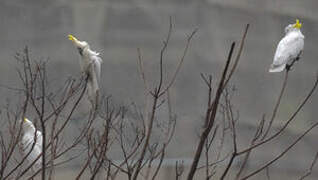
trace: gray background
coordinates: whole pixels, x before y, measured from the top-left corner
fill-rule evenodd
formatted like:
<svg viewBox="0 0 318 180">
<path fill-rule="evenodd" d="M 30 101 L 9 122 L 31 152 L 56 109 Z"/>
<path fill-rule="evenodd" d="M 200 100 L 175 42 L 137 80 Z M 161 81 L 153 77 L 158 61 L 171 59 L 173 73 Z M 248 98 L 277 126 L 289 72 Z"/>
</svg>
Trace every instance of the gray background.
<svg viewBox="0 0 318 180">
<path fill-rule="evenodd" d="M 274 126 L 278 127 L 283 123 L 309 90 L 313 82 L 317 67 L 318 2 L 314 0 L 269 0 L 265 1 L 241 0 L 202 0 L 198 1 L 182 0 L 169 1 L 165 0 L 78 0 L 64 0 L 48 1 L 32 0 L 28 1 L 8 0 L 0 0 L 0 57 L 1 61 L 0 72 L 0 85 L 18 86 L 18 76 L 15 70 L 16 66 L 14 55 L 28 45 L 33 59 L 49 59 L 49 75 L 52 84 L 59 81 L 65 81 L 69 76 L 80 76 L 77 52 L 67 38 L 69 33 L 91 44 L 91 48 L 99 52 L 104 61 L 102 65 L 102 90 L 106 95 L 111 95 L 117 104 L 141 103 L 143 96 L 143 85 L 137 70 L 137 47 L 142 50 L 148 78 L 156 80 L 158 60 L 161 46 L 169 26 L 169 16 L 172 16 L 174 26 L 171 40 L 165 60 L 167 72 L 171 72 L 180 58 L 185 44 L 186 35 L 198 27 L 198 31 L 192 42 L 183 67 L 172 90 L 172 98 L 175 111 L 178 117 L 177 132 L 169 148 L 167 157 L 173 162 L 173 158 L 186 159 L 186 164 L 190 162 L 187 159 L 192 157 L 198 140 L 197 134 L 200 130 L 206 99 L 206 90 L 199 73 L 211 73 L 218 77 L 232 41 L 239 41 L 246 23 L 250 23 L 250 28 L 238 70 L 232 82 L 237 88 L 233 101 L 240 113 L 238 137 L 241 148 L 248 143 L 251 135 L 263 113 L 269 117 L 282 83 L 284 73 L 269 74 L 268 69 L 272 61 L 276 45 L 283 36 L 284 27 L 299 18 L 303 24 L 302 32 L 305 36 L 305 49 L 302 58 L 290 75 L 288 87 Z M 284 158 L 269 168 L 273 179 L 295 178 L 300 176 L 308 167 L 318 148 L 316 144 L 317 129 L 315 129 Z M 317 121 L 316 114 L 317 96 L 315 95 L 298 116 L 296 122 L 292 124 L 279 140 L 258 149 L 251 157 L 257 160 L 250 162 L 252 169 L 272 158 L 281 151 L 300 133 L 313 122 Z M 57 171 L 57 178 L 72 175 L 74 169 L 63 167 Z M 167 160 L 165 170 L 161 176 L 165 179 L 170 179 L 173 172 Z M 0 88 L 1 102 L 5 102 L 12 94 L 5 88 Z M 266 178 L 262 172 L 258 178 Z M 317 178 L 318 174 L 314 173 L 311 177 Z"/>
</svg>

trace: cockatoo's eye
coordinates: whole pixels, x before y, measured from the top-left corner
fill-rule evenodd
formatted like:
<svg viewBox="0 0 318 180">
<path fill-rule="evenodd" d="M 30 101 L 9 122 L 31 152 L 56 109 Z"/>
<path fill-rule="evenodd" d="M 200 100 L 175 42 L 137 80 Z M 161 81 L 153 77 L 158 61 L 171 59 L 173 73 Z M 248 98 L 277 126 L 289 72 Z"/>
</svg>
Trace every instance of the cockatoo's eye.
<svg viewBox="0 0 318 180">
<path fill-rule="evenodd" d="M 78 50 L 80 55 L 82 56 L 83 54 L 83 49 L 79 47 L 77 47 Z"/>
</svg>

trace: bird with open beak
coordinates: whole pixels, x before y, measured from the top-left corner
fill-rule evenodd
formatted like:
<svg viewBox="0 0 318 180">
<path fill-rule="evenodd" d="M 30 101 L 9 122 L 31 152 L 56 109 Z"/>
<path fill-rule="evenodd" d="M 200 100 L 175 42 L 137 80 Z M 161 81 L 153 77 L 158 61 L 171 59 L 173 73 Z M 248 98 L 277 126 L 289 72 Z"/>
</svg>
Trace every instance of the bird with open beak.
<svg viewBox="0 0 318 180">
<path fill-rule="evenodd" d="M 81 72 L 88 76 L 87 86 L 87 90 L 88 98 L 92 105 L 92 109 L 96 110 L 98 104 L 99 94 L 99 86 L 100 80 L 101 66 L 102 60 L 99 56 L 99 53 L 96 52 L 91 50 L 89 45 L 88 43 L 84 41 L 80 41 L 72 35 L 68 35 L 69 40 L 71 40 L 78 51 L 80 56 L 80 62 Z"/>
</svg>

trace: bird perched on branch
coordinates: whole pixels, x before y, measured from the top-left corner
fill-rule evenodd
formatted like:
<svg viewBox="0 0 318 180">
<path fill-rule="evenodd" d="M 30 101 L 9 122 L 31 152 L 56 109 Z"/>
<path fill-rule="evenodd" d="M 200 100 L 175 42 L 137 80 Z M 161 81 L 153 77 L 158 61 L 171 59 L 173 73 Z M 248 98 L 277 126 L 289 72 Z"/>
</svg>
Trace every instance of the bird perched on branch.
<svg viewBox="0 0 318 180">
<path fill-rule="evenodd" d="M 22 138 L 21 142 L 22 150 L 24 156 L 27 156 L 27 159 L 30 164 L 34 162 L 36 159 L 36 161 L 33 166 L 32 165 L 33 170 L 37 170 L 41 168 L 42 164 L 42 156 L 38 158 L 38 157 L 42 152 L 42 143 L 43 145 L 42 138 L 43 140 L 42 134 L 40 131 L 36 130 L 32 122 L 26 118 L 24 118 L 22 124 Z"/>
<path fill-rule="evenodd" d="M 99 83 L 100 79 L 101 67 L 102 60 L 99 56 L 99 53 L 96 52 L 91 50 L 89 45 L 88 43 L 84 41 L 80 41 L 72 35 L 68 35 L 69 40 L 71 40 L 76 48 L 77 48 L 80 55 L 80 62 L 81 72 L 87 75 L 88 77 L 87 88 L 88 98 L 92 105 L 92 109 L 96 109 L 97 107 L 99 96 Z"/>
<path fill-rule="evenodd" d="M 302 25 L 297 18 L 295 24 L 289 24 L 285 29 L 285 36 L 282 38 L 277 47 L 273 62 L 270 67 L 269 72 L 280 72 L 284 70 L 284 69 L 289 70 L 292 65 L 298 60 L 303 50 L 304 46 L 304 36 L 300 30 L 302 26 Z"/>
</svg>

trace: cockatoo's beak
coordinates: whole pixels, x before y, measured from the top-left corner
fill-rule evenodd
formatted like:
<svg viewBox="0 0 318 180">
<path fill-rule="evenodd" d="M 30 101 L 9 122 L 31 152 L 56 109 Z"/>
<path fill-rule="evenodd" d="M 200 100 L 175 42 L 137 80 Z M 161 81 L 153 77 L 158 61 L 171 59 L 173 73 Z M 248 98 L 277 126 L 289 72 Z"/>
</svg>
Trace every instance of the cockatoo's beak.
<svg viewBox="0 0 318 180">
<path fill-rule="evenodd" d="M 68 39 L 72 41 L 75 46 L 79 48 L 84 48 L 85 47 L 87 43 L 85 41 L 81 41 L 76 38 L 72 35 L 68 35 Z"/>
<path fill-rule="evenodd" d="M 75 43 L 79 42 L 78 41 L 73 35 L 68 35 L 68 39 Z"/>
<path fill-rule="evenodd" d="M 299 29 L 303 26 L 302 25 L 299 21 L 299 19 L 296 19 L 296 23 L 292 26 L 295 28 Z"/>
</svg>

